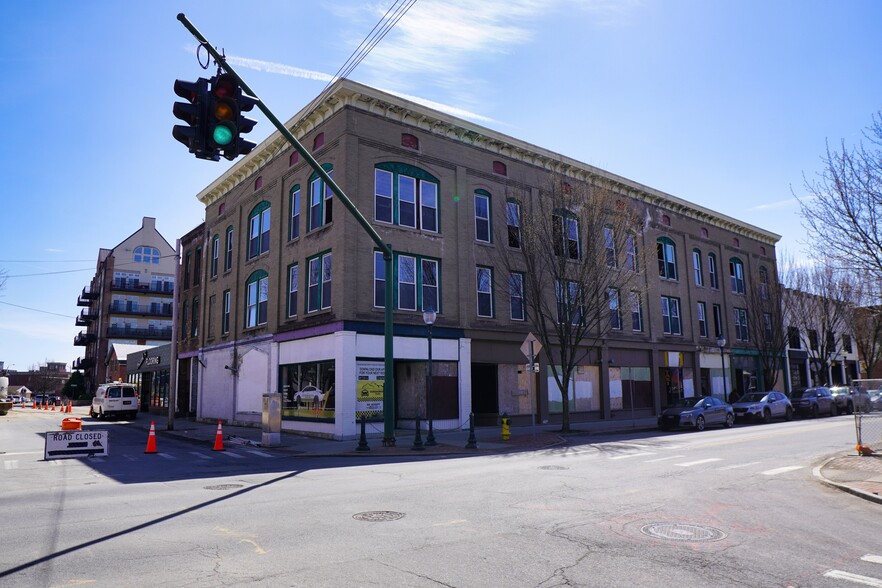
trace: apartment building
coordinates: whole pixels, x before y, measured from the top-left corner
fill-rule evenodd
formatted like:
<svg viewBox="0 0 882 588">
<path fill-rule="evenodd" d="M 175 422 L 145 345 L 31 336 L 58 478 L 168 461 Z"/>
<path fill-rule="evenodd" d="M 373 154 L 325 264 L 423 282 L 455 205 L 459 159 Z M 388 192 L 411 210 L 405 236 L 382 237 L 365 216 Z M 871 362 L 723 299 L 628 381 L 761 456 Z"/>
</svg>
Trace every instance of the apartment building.
<svg viewBox="0 0 882 588">
<path fill-rule="evenodd" d="M 386 275 L 375 243 L 321 180 L 276 131 L 196 196 L 206 207 L 200 301 L 189 295 L 181 302 L 198 311 L 197 345 L 183 352 L 190 361 L 185 371 L 198 418 L 259 423 L 263 393 L 283 395 L 283 429 L 340 438 L 356 436 L 356 417 L 381 415 L 384 364 L 383 327 L 385 288 L 394 288 L 394 368 L 396 425 L 407 427 L 426 412 L 428 334 L 422 310 L 438 312 L 432 330 L 432 413 L 437 429 L 466 427 L 473 411 L 479 423 L 493 423 L 505 412 L 516 422 L 529 422 L 534 411 L 540 423 L 561 419 L 561 391 L 550 376 L 547 355 L 540 355 L 534 403 L 521 346 L 532 327 L 521 298 L 498 263 L 497 248 L 518 248 L 511 240 L 497 238 L 497 229 L 518 224 L 507 195 L 515 190 L 537 200 L 552 177 L 576 185 L 602 181 L 645 220 L 630 252 L 642 286 L 615 305 L 619 320 L 599 347 L 586 350 L 569 391 L 573 421 L 653 415 L 677 398 L 704 394 L 722 397 L 758 384 L 757 350 L 748 325 L 748 292 L 776 278 L 775 251 L 778 235 L 584 163 L 352 81 L 340 79 L 320 103 L 295 115 L 287 124 L 394 251 L 394 275 Z M 582 234 L 574 227 L 565 234 L 578 247 L 602 236 Z"/>
<path fill-rule="evenodd" d="M 73 369 L 83 370 L 88 390 L 92 391 L 112 375 L 108 371 L 108 351 L 113 343 L 137 345 L 156 345 L 171 341 L 172 304 L 176 263 L 174 250 L 156 229 L 154 217 L 143 217 L 141 227 L 113 248 L 99 250 L 96 273 L 78 297 L 77 305 L 83 307 L 75 323 L 85 328 L 74 338 L 74 345 L 85 347 L 85 354 L 74 361 Z"/>
</svg>

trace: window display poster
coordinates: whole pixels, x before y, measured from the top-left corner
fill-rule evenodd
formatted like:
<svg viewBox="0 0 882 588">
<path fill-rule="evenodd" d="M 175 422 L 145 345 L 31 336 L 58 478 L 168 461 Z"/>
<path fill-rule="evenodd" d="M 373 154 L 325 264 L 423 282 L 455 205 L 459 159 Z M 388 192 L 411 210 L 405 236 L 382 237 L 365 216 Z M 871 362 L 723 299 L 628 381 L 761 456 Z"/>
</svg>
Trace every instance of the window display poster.
<svg viewBox="0 0 882 588">
<path fill-rule="evenodd" d="M 356 361 L 357 382 L 356 391 L 357 395 L 356 402 L 356 418 L 363 416 L 369 417 L 381 415 L 383 410 L 384 372 L 384 361 Z"/>
</svg>

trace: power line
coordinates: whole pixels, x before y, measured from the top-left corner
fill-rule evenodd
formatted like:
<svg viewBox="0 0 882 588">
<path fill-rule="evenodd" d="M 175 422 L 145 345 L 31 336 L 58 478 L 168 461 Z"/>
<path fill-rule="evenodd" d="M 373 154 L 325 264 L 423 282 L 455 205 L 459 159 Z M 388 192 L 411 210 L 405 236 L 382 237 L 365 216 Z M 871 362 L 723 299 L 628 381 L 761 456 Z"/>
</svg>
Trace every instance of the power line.
<svg viewBox="0 0 882 588">
<path fill-rule="evenodd" d="M 0 301 L 0 304 L 6 305 L 35 312 L 57 316 L 66 318 L 71 319 L 75 319 L 75 316 L 61 314 L 43 310 L 27 307 L 6 302 Z"/>
</svg>

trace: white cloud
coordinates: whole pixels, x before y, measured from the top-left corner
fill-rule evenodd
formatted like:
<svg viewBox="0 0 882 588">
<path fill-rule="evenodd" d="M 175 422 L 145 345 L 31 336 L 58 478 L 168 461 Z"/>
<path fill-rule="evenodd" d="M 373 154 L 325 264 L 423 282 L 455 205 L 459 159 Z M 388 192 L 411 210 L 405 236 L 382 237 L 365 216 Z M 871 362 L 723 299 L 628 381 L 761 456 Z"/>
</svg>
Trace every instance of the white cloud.
<svg viewBox="0 0 882 588">
<path fill-rule="evenodd" d="M 812 196 L 806 196 L 801 198 L 792 198 L 784 200 L 757 205 L 746 209 L 749 211 L 756 211 L 771 210 L 790 207 L 791 206 L 798 205 L 800 201 L 806 202 L 815 198 Z"/>
</svg>

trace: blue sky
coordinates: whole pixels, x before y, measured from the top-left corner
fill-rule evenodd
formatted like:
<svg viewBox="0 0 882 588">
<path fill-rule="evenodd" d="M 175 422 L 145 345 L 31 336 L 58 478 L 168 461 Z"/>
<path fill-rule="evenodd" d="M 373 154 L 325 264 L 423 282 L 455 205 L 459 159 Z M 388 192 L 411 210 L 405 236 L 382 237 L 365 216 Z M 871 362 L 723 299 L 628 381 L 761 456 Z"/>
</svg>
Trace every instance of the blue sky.
<svg viewBox="0 0 882 588">
<path fill-rule="evenodd" d="M 802 177 L 817 174 L 826 141 L 854 143 L 882 105 L 882 2 L 848 0 L 844 2 L 723 0 L 419 0 L 349 77 L 363 83 L 441 105 L 465 119 L 607 170 L 782 235 L 779 250 L 803 256 L 803 233 L 794 196 L 802 194 Z M 238 2 L 52 2 L 36 0 L 4 5 L 4 32 L 0 38 L 1 110 L 5 127 L 1 144 L 3 233 L 0 266 L 10 276 L 0 296 L 0 360 L 19 371 L 48 360 L 70 362 L 85 349 L 74 347 L 76 298 L 93 274 L 99 247 L 112 247 L 139 228 L 143 215 L 156 217 L 158 230 L 172 243 L 203 220 L 203 209 L 194 196 L 232 164 L 197 160 L 171 137 L 174 80 L 200 77 L 193 38 L 175 18 L 181 11 L 232 60 L 238 71 L 280 119 L 286 120 L 318 94 L 394 1 L 350 0 L 317 3 L 282 1 Z M 271 133 L 270 124 L 255 110 L 258 123 L 251 135 L 259 141 Z"/>
</svg>

